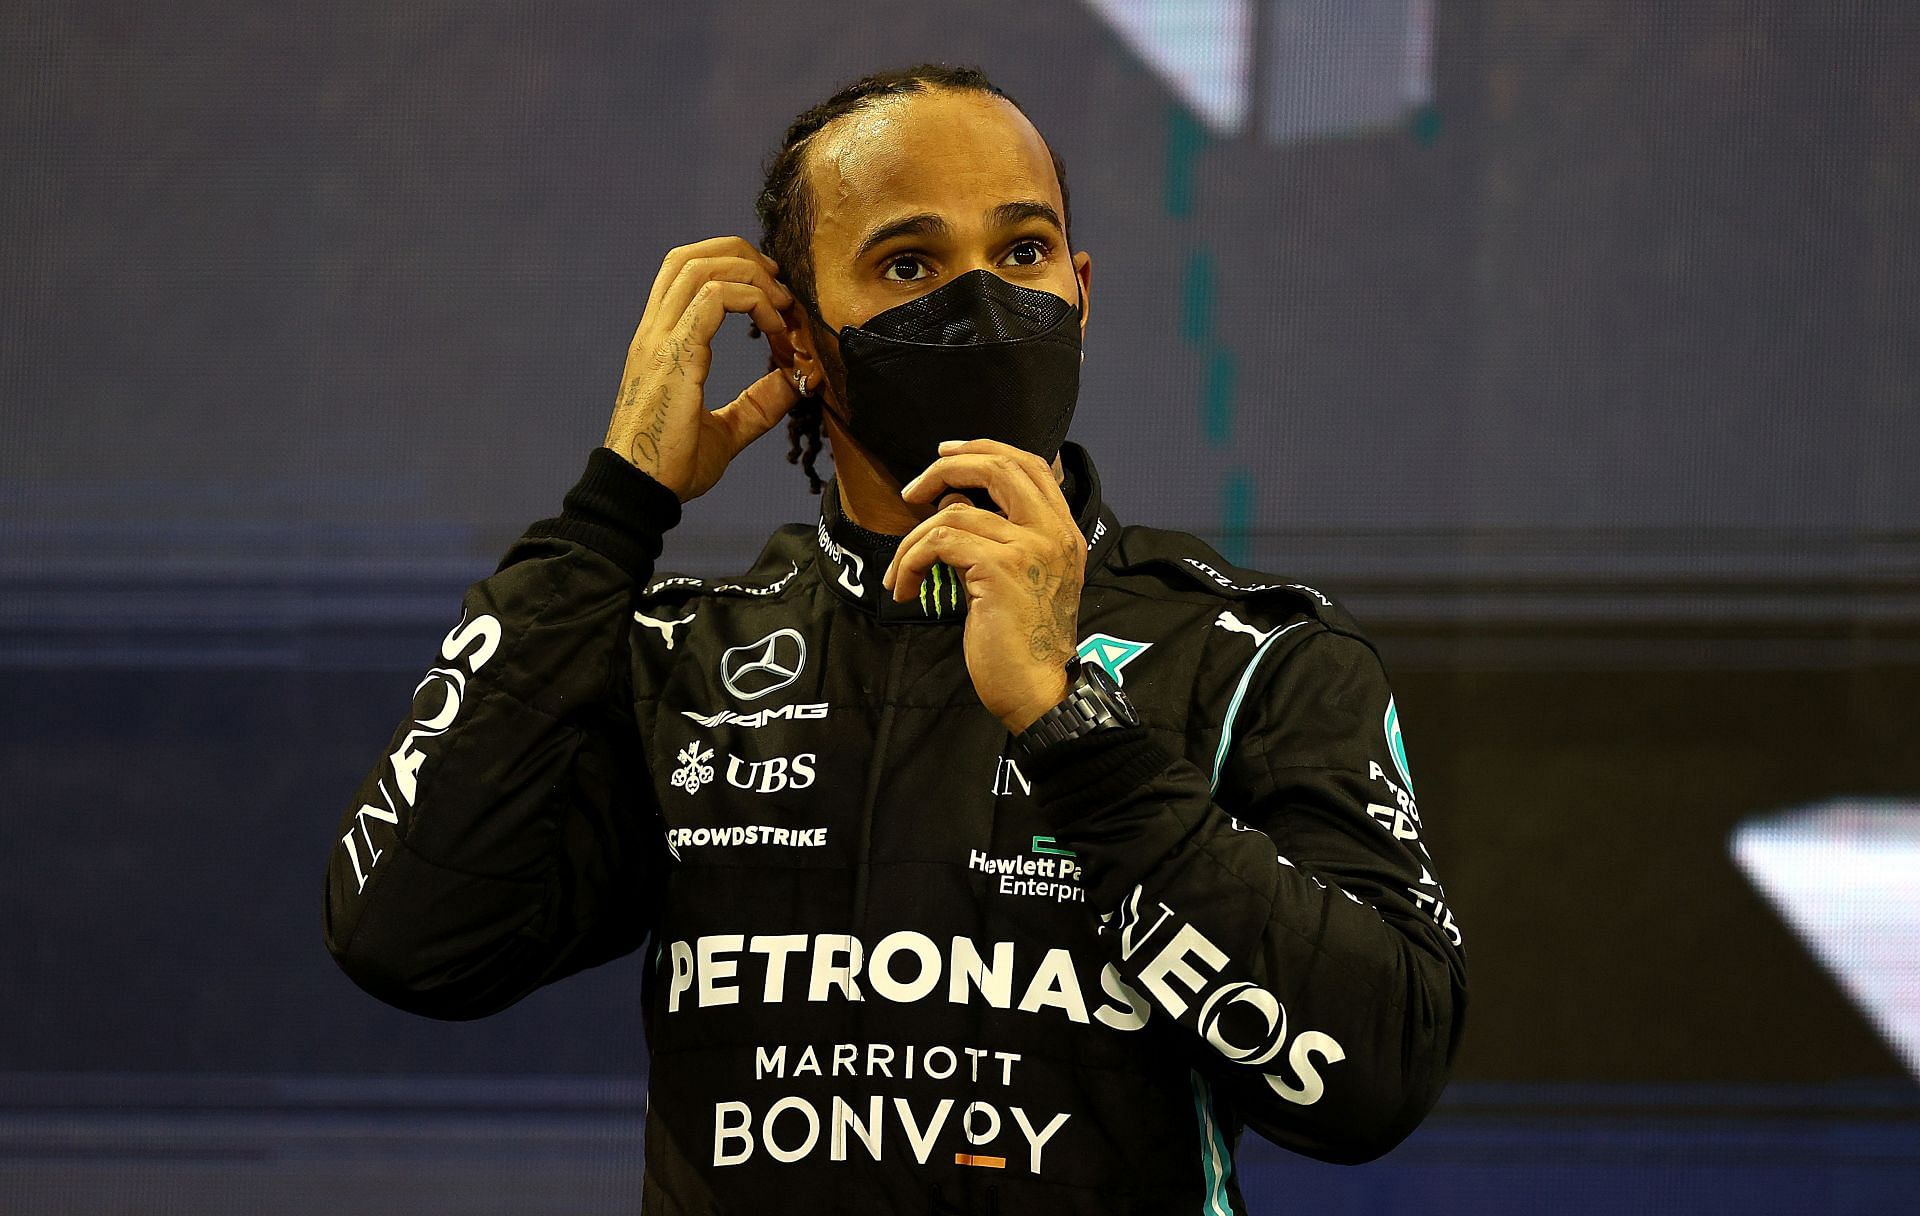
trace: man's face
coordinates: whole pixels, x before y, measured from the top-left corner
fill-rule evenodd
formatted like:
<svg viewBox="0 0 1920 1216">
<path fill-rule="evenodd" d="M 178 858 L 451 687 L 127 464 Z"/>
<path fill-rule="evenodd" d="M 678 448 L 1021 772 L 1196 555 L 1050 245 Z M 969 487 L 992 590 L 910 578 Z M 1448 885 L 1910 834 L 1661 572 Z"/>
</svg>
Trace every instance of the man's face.
<svg viewBox="0 0 1920 1216">
<path fill-rule="evenodd" d="M 1091 270 L 1089 253 L 1069 254 L 1063 229 L 1064 204 L 1046 144 L 1021 112 L 1007 101 L 983 92 L 936 89 L 882 100 L 825 128 L 810 148 L 807 167 L 815 217 L 811 248 L 818 308 L 829 332 L 806 317 L 810 350 L 817 351 L 829 405 L 845 415 L 845 372 L 838 355 L 837 331 L 929 292 L 974 269 L 985 269 L 1017 284 L 1075 300 L 1077 275 L 1083 295 L 1081 326 L 1084 339 Z M 846 441 L 830 412 L 827 422 L 837 453 Z"/>
</svg>

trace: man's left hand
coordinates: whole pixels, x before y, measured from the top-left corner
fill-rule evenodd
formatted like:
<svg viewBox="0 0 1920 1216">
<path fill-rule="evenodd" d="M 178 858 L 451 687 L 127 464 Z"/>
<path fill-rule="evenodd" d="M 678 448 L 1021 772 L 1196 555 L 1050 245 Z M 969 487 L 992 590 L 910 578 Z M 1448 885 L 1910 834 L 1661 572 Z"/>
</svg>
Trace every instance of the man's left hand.
<svg viewBox="0 0 1920 1216">
<path fill-rule="evenodd" d="M 1067 695 L 1065 664 L 1075 653 L 1079 603 L 1087 546 L 1050 465 L 1038 456 L 995 440 L 941 442 L 939 458 L 901 491 L 905 502 L 943 504 L 902 539 L 883 581 L 896 602 L 913 599 L 936 559 L 958 572 L 968 599 L 963 646 L 969 673 L 982 703 L 1016 735 Z M 978 508 L 954 490 L 983 488 L 1006 515 Z"/>
</svg>

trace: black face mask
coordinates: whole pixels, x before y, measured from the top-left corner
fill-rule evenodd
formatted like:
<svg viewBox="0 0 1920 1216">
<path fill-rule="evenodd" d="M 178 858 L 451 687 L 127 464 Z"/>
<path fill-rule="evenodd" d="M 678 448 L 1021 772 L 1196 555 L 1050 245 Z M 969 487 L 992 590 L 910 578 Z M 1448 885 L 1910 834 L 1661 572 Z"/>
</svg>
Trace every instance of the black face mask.
<svg viewBox="0 0 1920 1216">
<path fill-rule="evenodd" d="M 840 420 L 851 437 L 902 485 L 913 479 L 938 457 L 937 444 L 944 439 L 992 438 L 1052 460 L 1065 437 L 1077 400 L 1081 363 L 1080 302 L 1014 284 L 985 269 L 970 271 L 932 292 L 874 315 L 863 326 L 845 326 L 838 332 L 850 417 Z M 967 495 L 989 507 L 983 490 Z"/>
</svg>

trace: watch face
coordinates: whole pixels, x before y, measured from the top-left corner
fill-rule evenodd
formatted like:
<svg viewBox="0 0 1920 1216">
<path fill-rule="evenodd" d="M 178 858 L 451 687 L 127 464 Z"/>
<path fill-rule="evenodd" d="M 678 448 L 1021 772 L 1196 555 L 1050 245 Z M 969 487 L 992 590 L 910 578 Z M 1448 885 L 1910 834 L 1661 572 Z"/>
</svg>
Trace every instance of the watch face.
<svg viewBox="0 0 1920 1216">
<path fill-rule="evenodd" d="M 1103 666 L 1098 663 L 1081 660 L 1078 669 L 1079 673 L 1087 682 L 1096 686 L 1109 693 L 1119 692 L 1119 685 Z"/>
</svg>

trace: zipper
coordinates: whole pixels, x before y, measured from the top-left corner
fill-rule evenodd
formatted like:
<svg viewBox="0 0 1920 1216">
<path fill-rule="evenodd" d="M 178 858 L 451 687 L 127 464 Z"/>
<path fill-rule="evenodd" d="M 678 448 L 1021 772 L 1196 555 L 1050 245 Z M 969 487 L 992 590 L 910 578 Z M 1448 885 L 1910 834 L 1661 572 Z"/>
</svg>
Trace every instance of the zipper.
<svg viewBox="0 0 1920 1216">
<path fill-rule="evenodd" d="M 887 673 L 880 691 L 881 717 L 876 732 L 861 807 L 853 902 L 851 930 L 858 939 L 866 928 L 871 864 L 871 846 L 877 803 L 887 766 L 887 750 L 894 727 L 896 713 L 893 694 L 901 681 L 912 629 L 894 625 L 895 637 L 891 649 Z"/>
</svg>

